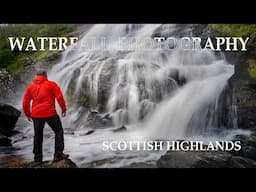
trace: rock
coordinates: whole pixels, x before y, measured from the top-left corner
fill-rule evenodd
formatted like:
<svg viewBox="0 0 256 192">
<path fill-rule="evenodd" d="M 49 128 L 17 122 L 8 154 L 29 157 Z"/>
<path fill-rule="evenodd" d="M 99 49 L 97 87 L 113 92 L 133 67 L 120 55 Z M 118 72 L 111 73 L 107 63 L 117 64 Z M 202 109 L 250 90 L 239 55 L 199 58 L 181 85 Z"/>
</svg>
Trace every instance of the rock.
<svg viewBox="0 0 256 192">
<path fill-rule="evenodd" d="M 247 51 L 234 52 L 230 51 L 223 52 L 225 55 L 225 60 L 229 63 L 234 65 L 235 71 L 234 75 L 229 79 L 228 84 L 224 90 L 219 98 L 218 108 L 218 121 L 219 127 L 223 127 L 230 128 L 237 127 L 245 129 L 255 129 L 256 125 L 256 79 L 251 76 L 249 72 L 250 71 L 251 61 L 255 61 L 255 54 L 256 48 L 254 43 L 249 43 Z M 209 37 L 228 36 L 228 34 L 223 34 L 213 27 L 209 25 L 200 24 L 192 26 L 193 36 L 201 36 L 201 44 L 205 44 L 206 39 Z M 213 40 L 213 46 L 216 47 L 216 42 Z M 220 53 L 219 57 L 223 58 Z"/>
<path fill-rule="evenodd" d="M 80 166 L 83 168 L 106 168 L 113 167 L 113 165 L 121 163 L 119 162 L 125 159 L 123 158 L 125 157 L 116 156 L 115 157 L 111 157 L 102 159 L 95 160 L 91 162 L 85 163 L 84 163 Z M 115 165 L 114 167 L 116 167 Z"/>
<path fill-rule="evenodd" d="M 22 136 L 22 137 L 17 139 L 12 142 L 15 143 L 29 139 L 27 136 Z"/>
<path fill-rule="evenodd" d="M 97 99 L 99 107 L 99 111 L 102 112 L 106 111 L 106 104 L 108 100 L 110 93 L 112 85 L 112 80 L 114 76 L 113 75 L 115 70 L 116 64 L 114 59 L 106 59 L 105 61 L 106 63 L 103 67 L 99 78 L 99 82 L 98 87 L 99 87 L 98 92 L 98 97 Z"/>
<path fill-rule="evenodd" d="M 79 134 L 79 136 L 84 136 L 89 135 L 95 132 L 95 130 L 91 130 L 85 133 Z"/>
<path fill-rule="evenodd" d="M 94 111 L 90 111 L 90 112 L 87 119 L 85 126 L 87 127 L 94 128 L 103 128 L 112 126 L 113 122 L 112 123 L 112 118 L 110 117 L 106 118 L 106 115 L 99 114 L 98 112 Z"/>
<path fill-rule="evenodd" d="M 64 133 L 66 135 L 74 135 L 74 131 L 69 130 L 65 130 Z"/>
<path fill-rule="evenodd" d="M 96 110 L 91 110 L 91 112 L 90 110 L 91 114 L 96 114 L 100 113 Z"/>
<path fill-rule="evenodd" d="M 245 157 L 237 156 L 232 156 L 232 154 L 227 152 L 221 151 L 209 151 L 205 152 L 195 151 L 168 151 L 167 153 L 160 158 L 157 162 L 157 167 L 162 168 L 240 168 L 244 167 L 247 168 L 252 167 L 256 167 L 256 162 L 252 160 Z"/>
<path fill-rule="evenodd" d="M 121 167 L 124 168 L 157 168 L 157 167 L 154 162 L 135 162 L 127 166 Z"/>
<path fill-rule="evenodd" d="M 122 132 L 127 130 L 127 129 L 124 125 L 120 127 L 113 130 L 113 132 Z"/>
<path fill-rule="evenodd" d="M 230 154 L 225 152 L 221 153 L 207 152 L 200 152 L 186 151 L 188 152 L 182 151 L 168 151 L 167 153 L 160 158 L 157 162 L 157 166 L 160 168 L 192 168 L 201 167 L 199 168 L 206 167 L 226 167 L 227 165 L 226 163 L 228 158 L 232 157 L 231 156 Z"/>
<path fill-rule="evenodd" d="M 238 156 L 233 156 L 232 158 L 231 156 L 230 162 L 229 160 L 231 167 L 240 168 L 256 168 L 256 162 L 250 159 L 244 157 Z"/>
<path fill-rule="evenodd" d="M 13 107 L 9 105 L 2 103 L 0 103 L 0 133 L 8 137 L 9 136 L 11 136 L 12 132 L 15 127 L 15 125 L 21 113 L 20 111 Z"/>
<path fill-rule="evenodd" d="M 143 99 L 145 100 L 141 101 L 140 105 L 140 109 L 139 113 L 140 115 L 140 119 L 143 120 L 147 117 L 148 117 L 148 115 L 152 114 L 152 113 L 156 106 L 156 104 L 147 99 Z"/>
<path fill-rule="evenodd" d="M 230 152 L 234 155 L 237 155 L 254 160 L 256 160 L 256 136 L 252 135 L 236 135 L 234 139 L 232 140 L 237 141 L 241 141 L 241 150 L 239 151 L 232 151 Z"/>
<path fill-rule="evenodd" d="M 35 58 L 31 57 L 28 57 L 24 59 L 23 64 L 25 68 L 26 68 L 36 65 L 37 62 Z"/>
<path fill-rule="evenodd" d="M 95 132 L 95 130 L 91 130 L 89 131 L 84 135 L 89 135 Z"/>
<path fill-rule="evenodd" d="M 9 146 L 13 145 L 11 144 L 11 140 L 7 137 L 5 135 L 1 135 L 0 133 L 0 146 Z"/>
<path fill-rule="evenodd" d="M 8 94 L 13 94 L 14 88 L 14 80 L 11 75 L 10 75 L 6 69 L 1 69 L 0 72 L 0 96 L 4 98 L 8 97 L 10 95 Z"/>
<path fill-rule="evenodd" d="M 0 153 L 0 167 L 3 168 L 16 168 L 21 167 L 22 164 L 26 163 L 25 159 L 21 156 L 23 155 L 15 155 L 11 153 L 9 154 L 10 153 L 6 153 L 2 155 Z M 8 151 L 10 152 L 10 148 Z"/>
<path fill-rule="evenodd" d="M 40 164 L 34 162 L 24 163 L 19 165 L 15 165 L 18 167 L 25 168 L 78 168 L 77 166 L 72 160 L 68 159 L 63 159 L 65 160 L 57 161 L 59 162 L 46 161 Z"/>
</svg>

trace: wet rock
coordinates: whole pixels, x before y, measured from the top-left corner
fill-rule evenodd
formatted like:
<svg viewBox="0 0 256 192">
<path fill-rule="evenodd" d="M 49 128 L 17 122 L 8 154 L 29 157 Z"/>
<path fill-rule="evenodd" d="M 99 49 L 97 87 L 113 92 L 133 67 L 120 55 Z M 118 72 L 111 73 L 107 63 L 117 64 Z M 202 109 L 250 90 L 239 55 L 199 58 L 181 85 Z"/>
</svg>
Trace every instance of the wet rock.
<svg viewBox="0 0 256 192">
<path fill-rule="evenodd" d="M 156 106 L 156 104 L 146 99 L 142 101 L 141 100 L 140 109 L 140 118 L 141 120 L 145 119 L 148 115 L 152 114 L 152 113 Z"/>
<path fill-rule="evenodd" d="M 3 154 L 1 155 L 0 153 L 0 168 L 17 168 L 21 167 L 22 164 L 26 163 L 25 159 L 21 156 L 20 155 L 8 154 Z"/>
<path fill-rule="evenodd" d="M 110 93 L 112 85 L 112 80 L 114 76 L 113 75 L 115 71 L 115 68 L 116 64 L 114 59 L 108 59 L 104 61 L 106 62 L 103 67 L 99 78 L 99 82 L 98 87 L 99 85 L 98 94 L 98 99 L 97 97 L 98 103 L 99 111 L 102 112 L 106 111 L 106 103 L 108 100 Z"/>
<path fill-rule="evenodd" d="M 201 167 L 199 168 L 206 167 L 226 167 L 228 166 L 226 162 L 230 157 L 231 159 L 231 154 L 225 152 L 221 153 L 205 152 L 198 152 L 186 151 L 188 152 L 180 151 L 169 151 L 158 160 L 157 165 L 160 168 L 192 168 Z"/>
<path fill-rule="evenodd" d="M 12 133 L 16 123 L 21 113 L 21 112 L 12 106 L 7 104 L 1 103 L 0 104 L 0 133 L 3 135 L 7 136 L 11 136 Z"/>
<path fill-rule="evenodd" d="M 232 151 L 230 152 L 234 155 L 237 155 L 254 160 L 256 160 L 256 136 L 254 135 L 236 135 L 234 139 L 232 140 L 237 141 L 241 141 L 241 150 L 237 151 Z"/>
<path fill-rule="evenodd" d="M 256 162 L 250 159 L 244 157 L 238 156 L 233 156 L 232 158 L 231 156 L 230 162 L 229 160 L 231 167 L 238 168 L 256 168 Z"/>
<path fill-rule="evenodd" d="M 30 139 L 26 136 L 22 136 L 22 137 L 17 139 L 12 142 L 15 143 L 26 140 L 26 139 Z"/>
<path fill-rule="evenodd" d="M 76 164 L 70 159 L 65 159 L 57 162 L 47 161 L 46 161 L 42 163 L 37 163 L 33 162 L 25 163 L 18 165 L 15 166 L 22 168 L 78 168 Z"/>
<path fill-rule="evenodd" d="M 91 130 L 87 132 L 82 134 L 79 134 L 79 136 L 84 136 L 89 135 L 95 132 L 95 130 Z"/>
<path fill-rule="evenodd" d="M 123 157 L 119 157 L 117 156 L 118 157 L 113 157 L 101 159 L 97 160 L 87 163 L 82 164 L 81 167 L 84 168 L 108 168 L 117 163 L 121 163 L 119 162 L 124 159 Z"/>
<path fill-rule="evenodd" d="M 37 61 L 35 58 L 31 57 L 28 57 L 24 59 L 23 64 L 25 68 L 28 68 L 32 66 L 36 65 Z"/>
<path fill-rule="evenodd" d="M 13 145 L 11 144 L 11 140 L 7 137 L 5 135 L 1 135 L 0 133 L 0 146 L 9 146 Z"/>
<path fill-rule="evenodd" d="M 230 128 L 237 127 L 245 129 L 255 129 L 256 125 L 256 79 L 251 76 L 249 72 L 250 70 L 250 61 L 255 61 L 255 54 L 256 48 L 253 43 L 248 43 L 248 49 L 245 53 L 244 51 L 236 52 L 228 51 L 224 52 L 225 60 L 230 64 L 234 65 L 235 72 L 233 76 L 228 80 L 228 84 L 225 89 L 222 93 L 219 98 L 218 108 L 218 119 L 219 127 L 223 127 Z M 192 26 L 193 35 L 197 36 L 198 34 L 201 38 L 201 44 L 204 45 L 206 40 L 209 36 L 213 37 L 224 36 L 228 34 L 223 34 L 209 25 L 202 24 Z M 219 56 L 222 60 L 224 56 L 220 54 Z M 213 41 L 214 48 L 216 45 L 216 41 Z M 237 121 L 233 119 L 237 117 Z"/>
<path fill-rule="evenodd" d="M 91 130 L 89 131 L 84 135 L 89 135 L 95 132 L 95 130 Z"/>
<path fill-rule="evenodd" d="M 6 69 L 1 69 L 0 72 L 0 95 L 2 98 L 6 98 L 7 97 L 11 94 L 13 94 L 14 88 L 14 80 L 13 78 Z"/>
<path fill-rule="evenodd" d="M 127 129 L 124 125 L 120 127 L 113 130 L 113 132 L 122 132 L 127 130 Z"/>
<path fill-rule="evenodd" d="M 90 110 L 91 114 L 95 115 L 93 114 L 97 114 L 100 113 L 96 110 L 91 110 L 91 112 Z"/>
<path fill-rule="evenodd" d="M 109 114 L 109 116 L 108 116 L 101 114 L 100 114 L 96 111 L 91 111 L 88 116 L 87 121 L 85 125 L 86 127 L 95 128 L 103 128 L 112 126 L 113 122 L 112 123 L 112 119 Z"/>
<path fill-rule="evenodd" d="M 157 167 L 162 168 L 239 168 L 243 167 L 245 168 L 256 167 L 256 162 L 252 160 L 245 157 L 239 156 L 232 156 L 232 154 L 227 152 L 221 151 L 209 151 L 205 152 L 185 151 L 168 151 L 167 153 L 160 158 L 157 162 Z"/>
<path fill-rule="evenodd" d="M 69 130 L 65 130 L 64 133 L 66 135 L 74 135 L 74 131 Z"/>
<path fill-rule="evenodd" d="M 137 162 L 133 163 L 127 166 L 121 167 L 124 168 L 157 168 L 156 164 L 153 162 Z"/>
</svg>

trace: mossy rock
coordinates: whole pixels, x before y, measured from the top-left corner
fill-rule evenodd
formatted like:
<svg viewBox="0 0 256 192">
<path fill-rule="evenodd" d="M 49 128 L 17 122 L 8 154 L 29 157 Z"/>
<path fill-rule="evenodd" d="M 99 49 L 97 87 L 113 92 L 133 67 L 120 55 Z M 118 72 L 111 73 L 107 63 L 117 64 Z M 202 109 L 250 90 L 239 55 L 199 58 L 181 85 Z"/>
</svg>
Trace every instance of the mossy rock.
<svg viewBox="0 0 256 192">
<path fill-rule="evenodd" d="M 248 70 L 249 74 L 252 78 L 256 80 L 256 59 L 250 59 L 249 61 L 248 59 L 249 66 Z"/>
</svg>

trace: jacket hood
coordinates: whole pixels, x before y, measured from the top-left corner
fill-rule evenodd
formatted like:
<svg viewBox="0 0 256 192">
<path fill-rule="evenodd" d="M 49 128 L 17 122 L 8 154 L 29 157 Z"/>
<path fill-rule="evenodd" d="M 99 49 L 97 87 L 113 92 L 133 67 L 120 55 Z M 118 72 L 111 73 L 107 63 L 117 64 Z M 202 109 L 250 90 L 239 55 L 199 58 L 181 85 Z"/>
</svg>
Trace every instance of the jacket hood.
<svg viewBox="0 0 256 192">
<path fill-rule="evenodd" d="M 39 84 L 40 84 L 47 80 L 47 77 L 43 75 L 37 75 L 34 79 L 34 83 Z"/>
</svg>

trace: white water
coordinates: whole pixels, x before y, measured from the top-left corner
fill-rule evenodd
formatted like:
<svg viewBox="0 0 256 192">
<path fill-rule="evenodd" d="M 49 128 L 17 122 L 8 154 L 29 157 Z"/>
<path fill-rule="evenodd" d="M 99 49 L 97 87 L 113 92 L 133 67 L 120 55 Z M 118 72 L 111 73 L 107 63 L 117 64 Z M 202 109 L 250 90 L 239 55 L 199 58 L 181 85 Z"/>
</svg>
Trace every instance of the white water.
<svg viewBox="0 0 256 192">
<path fill-rule="evenodd" d="M 62 61 L 54 66 L 49 73 L 49 79 L 58 82 L 64 93 L 66 98 L 72 97 L 68 104 L 68 115 L 63 121 L 64 127 L 75 129 L 75 135 L 65 135 L 66 151 L 71 154 L 71 158 L 81 165 L 98 160 L 113 158 L 113 162 L 104 164 L 97 167 L 117 167 L 129 165 L 133 162 L 142 162 L 156 160 L 165 152 L 124 152 L 102 151 L 102 141 L 124 140 L 171 139 L 205 138 L 202 140 L 230 139 L 235 132 L 227 132 L 223 135 L 217 135 L 211 131 L 217 128 L 217 117 L 218 99 L 228 80 L 234 72 L 233 66 L 228 64 L 223 57 L 217 57 L 211 50 L 183 50 L 179 49 L 171 50 L 132 51 L 116 50 L 119 37 L 135 37 L 139 39 L 152 36 L 159 27 L 171 34 L 178 29 L 176 25 L 163 26 L 159 25 L 114 25 L 95 25 L 83 35 L 83 38 L 77 44 L 81 43 L 92 38 L 99 39 L 104 37 L 108 42 L 106 51 L 99 50 L 91 51 L 81 49 L 75 51 L 70 48 L 63 53 Z M 100 110 L 99 95 L 102 74 L 106 73 L 111 72 L 111 81 L 107 82 L 110 86 L 104 113 L 108 113 L 113 117 L 114 126 L 109 128 L 96 130 L 92 135 L 79 136 L 92 128 L 85 126 L 89 112 L 79 102 L 83 96 L 89 98 L 91 109 Z M 52 154 L 53 137 L 43 144 L 47 151 L 44 157 L 49 158 Z M 125 124 L 129 131 L 120 133 L 113 133 L 112 129 Z M 31 159 L 31 144 L 26 151 Z M 186 32 L 186 27 L 181 32 Z M 114 67 L 110 71 L 109 67 Z"/>
</svg>

